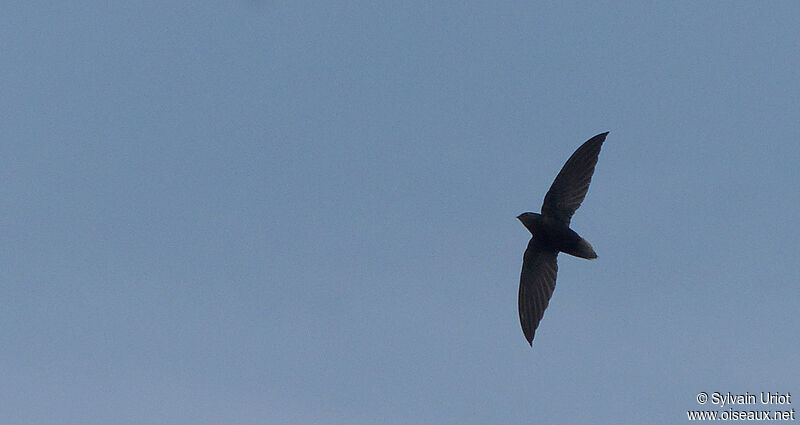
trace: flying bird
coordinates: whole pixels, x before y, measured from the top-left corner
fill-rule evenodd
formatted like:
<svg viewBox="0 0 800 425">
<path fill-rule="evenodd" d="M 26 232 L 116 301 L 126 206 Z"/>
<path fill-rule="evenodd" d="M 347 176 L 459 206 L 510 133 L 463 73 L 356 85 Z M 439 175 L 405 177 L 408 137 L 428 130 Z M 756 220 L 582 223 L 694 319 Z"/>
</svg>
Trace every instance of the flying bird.
<svg viewBox="0 0 800 425">
<path fill-rule="evenodd" d="M 596 259 L 597 255 L 590 244 L 569 227 L 571 218 L 586 196 L 602 145 L 608 132 L 592 137 L 577 149 L 567 161 L 555 179 L 546 195 L 540 213 L 526 212 L 517 217 L 532 234 L 523 258 L 518 300 L 520 321 L 525 338 L 531 346 L 535 333 L 555 288 L 557 269 L 557 254 L 561 252 L 585 259 Z"/>
</svg>

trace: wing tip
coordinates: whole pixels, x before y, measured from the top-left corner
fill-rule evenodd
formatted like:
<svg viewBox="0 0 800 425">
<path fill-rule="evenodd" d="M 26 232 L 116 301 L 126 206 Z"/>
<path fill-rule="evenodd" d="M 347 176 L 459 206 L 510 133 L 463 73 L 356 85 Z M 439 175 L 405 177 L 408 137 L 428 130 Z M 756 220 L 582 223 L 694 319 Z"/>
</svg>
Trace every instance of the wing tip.
<svg viewBox="0 0 800 425">
<path fill-rule="evenodd" d="M 532 347 L 532 342 L 534 338 L 535 332 L 535 330 L 534 329 L 534 334 L 529 335 L 527 332 L 523 332 L 525 333 L 525 337 L 530 346 Z"/>
<path fill-rule="evenodd" d="M 604 141 L 607 136 L 610 132 L 611 131 L 606 131 L 606 132 L 598 134 L 591 139 L 596 139 L 602 141 L 600 142 Z"/>
</svg>

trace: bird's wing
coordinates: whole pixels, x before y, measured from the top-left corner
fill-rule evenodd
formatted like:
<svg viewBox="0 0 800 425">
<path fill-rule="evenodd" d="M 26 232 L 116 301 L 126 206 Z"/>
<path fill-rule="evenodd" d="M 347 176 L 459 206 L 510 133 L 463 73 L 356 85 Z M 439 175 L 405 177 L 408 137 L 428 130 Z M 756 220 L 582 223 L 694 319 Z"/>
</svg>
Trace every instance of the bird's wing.
<svg viewBox="0 0 800 425">
<path fill-rule="evenodd" d="M 557 269 L 557 251 L 541 246 L 532 238 L 525 252 L 523 261 L 518 298 L 520 321 L 525 337 L 531 346 L 536 330 L 555 288 Z"/>
<path fill-rule="evenodd" d="M 567 161 L 555 179 L 544 199 L 542 210 L 542 215 L 554 218 L 568 225 L 573 214 L 578 209 L 586 195 L 598 158 L 601 147 L 608 133 L 606 132 L 595 136 L 579 147 Z"/>
</svg>

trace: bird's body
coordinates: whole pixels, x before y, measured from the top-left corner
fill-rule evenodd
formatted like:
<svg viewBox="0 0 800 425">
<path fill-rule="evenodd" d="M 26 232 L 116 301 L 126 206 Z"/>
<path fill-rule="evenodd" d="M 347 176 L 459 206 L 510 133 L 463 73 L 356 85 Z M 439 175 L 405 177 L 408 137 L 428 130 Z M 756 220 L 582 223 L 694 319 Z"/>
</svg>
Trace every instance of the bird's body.
<svg viewBox="0 0 800 425">
<path fill-rule="evenodd" d="M 532 213 L 524 213 L 519 218 L 528 229 L 534 236 L 529 243 L 529 247 L 534 240 L 543 247 L 562 252 L 581 258 L 591 259 L 598 258 L 590 244 L 582 238 L 573 230 L 559 221 L 540 214 Z"/>
<path fill-rule="evenodd" d="M 584 199 L 590 183 L 601 147 L 608 133 L 602 133 L 589 140 L 576 150 L 559 173 L 545 197 L 541 214 L 529 212 L 521 214 L 518 218 L 533 235 L 524 254 L 519 293 L 519 310 L 521 326 L 527 340 L 531 345 L 536 330 L 554 290 L 557 271 L 557 256 L 560 251 L 580 258 L 593 259 L 598 257 L 590 244 L 569 227 L 571 218 Z"/>
</svg>

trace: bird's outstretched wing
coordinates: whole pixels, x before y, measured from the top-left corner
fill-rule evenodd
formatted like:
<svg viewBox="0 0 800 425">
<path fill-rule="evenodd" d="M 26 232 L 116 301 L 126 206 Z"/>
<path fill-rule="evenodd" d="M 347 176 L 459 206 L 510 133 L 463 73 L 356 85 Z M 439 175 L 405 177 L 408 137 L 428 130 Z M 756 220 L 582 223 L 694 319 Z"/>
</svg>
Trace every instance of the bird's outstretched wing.
<svg viewBox="0 0 800 425">
<path fill-rule="evenodd" d="M 608 133 L 606 132 L 595 136 L 579 147 L 566 162 L 554 181 L 545 197 L 541 211 L 543 216 L 548 216 L 568 225 L 573 214 L 578 209 L 586 195 L 602 145 Z"/>
<path fill-rule="evenodd" d="M 520 321 L 525 337 L 531 346 L 535 332 L 547 306 L 554 290 L 557 272 L 557 251 L 538 244 L 535 239 L 531 239 L 525 252 L 523 261 L 518 298 Z"/>
</svg>

